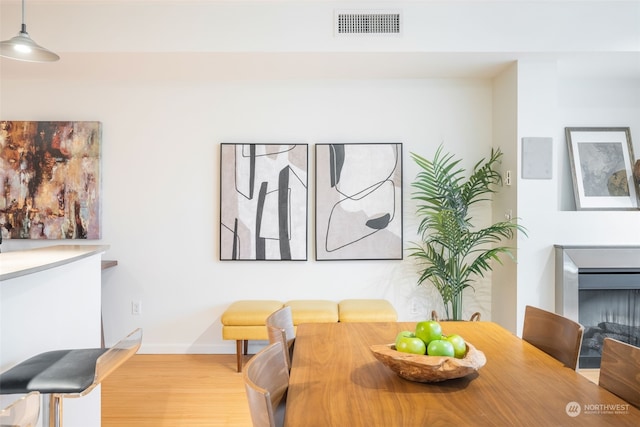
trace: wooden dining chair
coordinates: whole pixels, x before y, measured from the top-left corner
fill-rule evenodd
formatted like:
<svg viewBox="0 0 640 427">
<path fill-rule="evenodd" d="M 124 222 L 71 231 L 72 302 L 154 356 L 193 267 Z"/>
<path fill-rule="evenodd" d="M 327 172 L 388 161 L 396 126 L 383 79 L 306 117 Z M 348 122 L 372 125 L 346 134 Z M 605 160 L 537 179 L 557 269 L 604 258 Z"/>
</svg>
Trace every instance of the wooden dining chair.
<svg viewBox="0 0 640 427">
<path fill-rule="evenodd" d="M 560 361 L 569 367 L 575 370 L 577 367 L 584 327 L 578 323 L 561 315 L 531 306 L 526 306 L 522 336 L 522 339 L 526 341 Z"/>
<path fill-rule="evenodd" d="M 603 343 L 599 379 L 599 385 L 615 394 L 639 409 L 640 407 L 640 348 L 611 338 L 605 338 Z"/>
<path fill-rule="evenodd" d="M 18 399 L 2 410 L 0 412 L 0 426 L 23 427 L 36 427 L 40 412 L 40 393 L 36 391 L 27 394 Z"/>
<path fill-rule="evenodd" d="M 292 315 L 291 306 L 285 306 L 268 316 L 265 322 L 267 329 L 270 343 L 281 342 L 283 343 L 283 351 L 288 368 L 291 369 L 291 364 L 296 334 Z"/>
<path fill-rule="evenodd" d="M 289 349 L 287 342 L 285 329 L 280 328 L 273 326 L 266 326 L 268 331 L 269 343 L 272 344 L 278 342 L 282 344 L 281 348 L 283 353 L 284 358 L 288 369 L 290 372 L 291 366 L 292 355 Z"/>
<path fill-rule="evenodd" d="M 289 383 L 289 371 L 283 353 L 283 343 L 276 342 L 266 347 L 249 360 L 243 371 L 243 378 L 253 426 L 258 427 L 283 427 L 287 392 Z"/>
</svg>

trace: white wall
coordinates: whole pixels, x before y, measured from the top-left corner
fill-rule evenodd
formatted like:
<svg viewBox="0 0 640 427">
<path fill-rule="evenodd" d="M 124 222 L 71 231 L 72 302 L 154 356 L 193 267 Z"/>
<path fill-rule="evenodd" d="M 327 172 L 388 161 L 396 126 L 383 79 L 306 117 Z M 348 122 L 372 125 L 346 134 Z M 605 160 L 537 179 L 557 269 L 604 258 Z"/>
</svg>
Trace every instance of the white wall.
<svg viewBox="0 0 640 427">
<path fill-rule="evenodd" d="M 312 2 L 184 2 L 115 3 L 47 1 L 29 6 L 28 25 L 33 39 L 59 52 L 63 59 L 57 64 L 29 64 L 0 59 L 0 120 L 100 120 L 103 124 L 103 242 L 111 247 L 105 258 L 118 259 L 119 265 L 103 273 L 103 296 L 107 345 L 113 343 L 139 325 L 146 331 L 142 352 L 234 352 L 233 344 L 221 340 L 219 316 L 231 301 L 241 298 L 313 298 L 384 297 L 396 305 L 401 320 L 418 320 L 440 305 L 434 291 L 416 287 L 416 269 L 412 261 L 313 262 L 313 145 L 320 142 L 402 142 L 404 146 L 404 247 L 415 238 L 416 221 L 409 183 L 417 171 L 408 157 L 412 150 L 429 157 L 440 143 L 464 159 L 468 168 L 498 141 L 505 151 L 506 166 L 517 171 L 515 185 L 504 193 L 494 218 L 517 200 L 514 210 L 529 230 L 530 238 L 518 239 L 518 264 L 496 274 L 494 291 L 518 279 L 503 299 L 491 294 L 490 276 L 477 287 L 476 300 L 466 306 L 465 312 L 482 311 L 484 319 L 495 318 L 513 331 L 519 330 L 518 315 L 525 303 L 552 305 L 552 244 L 557 243 L 638 243 L 638 212 L 595 213 L 573 211 L 566 195 L 568 173 L 563 128 L 569 125 L 631 125 L 633 135 L 639 132 L 638 80 L 633 75 L 640 50 L 640 29 L 633 25 L 640 14 L 640 2 Z M 218 262 L 219 182 L 219 143 L 246 142 L 298 142 L 310 144 L 309 262 Z M 346 6 L 402 8 L 407 24 L 402 38 L 358 38 L 342 41 L 332 38 L 333 9 Z M 543 183 L 519 179 L 519 141 L 522 136 L 551 136 L 554 140 L 554 179 Z M 554 68 L 576 58 L 610 76 L 612 68 L 623 78 L 580 81 Z M 2 39 L 13 37 L 20 3 L 0 0 Z M 42 245 L 50 242 L 4 241 L 3 251 Z M 131 301 L 142 301 L 142 315 L 131 316 Z"/>
<path fill-rule="evenodd" d="M 549 180 L 522 179 L 518 174 L 518 215 L 523 218 L 530 236 L 518 240 L 519 252 L 517 298 L 518 315 L 516 330 L 521 331 L 525 305 L 532 304 L 551 310 L 555 309 L 554 258 L 553 245 L 640 245 L 640 214 L 639 210 L 625 211 L 576 211 L 564 128 L 580 126 L 591 127 L 623 126 L 630 127 L 634 151 L 637 159 L 640 148 L 640 74 L 636 79 L 613 78 L 581 78 L 564 76 L 558 71 L 556 62 L 534 61 L 524 61 L 518 64 L 518 157 L 521 162 L 521 138 L 534 136 L 551 137 L 553 141 L 553 178 Z"/>
<path fill-rule="evenodd" d="M 503 159 L 501 167 L 503 176 L 503 186 L 498 194 L 494 198 L 492 217 L 494 222 L 506 220 L 505 215 L 509 215 L 513 218 L 520 218 L 517 196 L 518 191 L 517 178 L 518 171 L 517 158 L 517 146 L 513 142 L 517 140 L 518 64 L 514 63 L 493 80 L 493 109 L 492 113 L 494 145 L 501 148 L 503 152 Z M 517 264 L 507 258 L 503 265 L 492 272 L 491 319 L 511 329 L 515 333 L 517 305 Z M 518 248 L 520 241 L 517 236 L 506 244 L 512 249 L 512 253 L 517 262 L 519 258 Z M 511 185 L 506 185 L 506 171 L 511 172 Z"/>
<path fill-rule="evenodd" d="M 47 119 L 101 120 L 103 124 L 103 240 L 112 246 L 104 258 L 117 259 L 120 265 L 104 272 L 103 296 L 106 340 L 111 343 L 139 325 L 145 329 L 144 352 L 233 352 L 234 344 L 221 341 L 219 317 L 230 301 L 245 298 L 318 298 L 336 300 L 351 297 L 386 297 L 399 309 L 401 319 L 418 319 L 426 316 L 434 302 L 423 301 L 424 312 L 412 315 L 407 311 L 408 300 L 417 293 L 413 261 L 313 262 L 313 145 L 320 142 L 403 142 L 404 155 L 405 240 L 413 239 L 416 226 L 408 183 L 417 172 L 408 155 L 411 150 L 430 157 L 442 141 L 450 150 L 468 158 L 467 164 L 489 152 L 491 143 L 491 83 L 485 80 L 341 81 L 266 81 L 177 84 L 170 81 L 155 84 L 85 83 L 13 82 L 2 89 L 2 117 Z M 310 260 L 306 262 L 218 262 L 219 196 L 219 146 L 220 142 L 298 142 L 310 144 L 310 207 L 309 230 Z M 142 300 L 142 316 L 131 316 L 130 302 Z M 20 242 L 5 241 L 6 247 Z M 51 104 L 59 105 L 53 113 Z"/>
</svg>

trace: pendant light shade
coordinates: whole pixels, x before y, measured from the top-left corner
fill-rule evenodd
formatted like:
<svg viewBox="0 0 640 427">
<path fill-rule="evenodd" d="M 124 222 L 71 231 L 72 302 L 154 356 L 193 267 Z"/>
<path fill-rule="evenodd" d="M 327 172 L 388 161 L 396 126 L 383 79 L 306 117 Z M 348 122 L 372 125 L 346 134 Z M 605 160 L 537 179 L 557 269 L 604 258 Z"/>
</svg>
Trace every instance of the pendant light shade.
<svg viewBox="0 0 640 427">
<path fill-rule="evenodd" d="M 18 60 L 36 62 L 50 62 L 59 60 L 60 58 L 57 54 L 39 45 L 31 39 L 26 29 L 25 18 L 25 1 L 22 1 L 22 23 L 20 32 L 14 38 L 0 42 L 0 56 Z"/>
</svg>

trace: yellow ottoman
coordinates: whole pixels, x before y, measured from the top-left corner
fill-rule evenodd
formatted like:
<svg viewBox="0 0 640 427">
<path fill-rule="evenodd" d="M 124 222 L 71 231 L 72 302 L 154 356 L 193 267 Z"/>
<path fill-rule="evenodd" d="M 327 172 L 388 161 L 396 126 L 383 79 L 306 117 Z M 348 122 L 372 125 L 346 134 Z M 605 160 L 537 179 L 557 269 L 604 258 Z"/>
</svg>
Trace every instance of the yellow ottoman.
<svg viewBox="0 0 640 427">
<path fill-rule="evenodd" d="M 272 300 L 241 300 L 233 303 L 229 306 L 221 316 L 222 330 L 222 337 L 226 340 L 236 340 L 237 367 L 237 371 L 241 373 L 242 367 L 242 354 L 247 354 L 248 348 L 248 340 L 268 340 L 268 336 L 265 321 L 268 316 L 275 311 L 283 307 L 283 302 Z"/>
<path fill-rule="evenodd" d="M 339 306 L 339 322 L 397 322 L 397 313 L 393 306 L 388 301 L 381 299 L 349 299 L 340 301 Z"/>
<path fill-rule="evenodd" d="M 292 300 L 285 303 L 285 305 L 290 306 L 293 318 L 294 326 L 304 323 L 331 323 L 338 322 L 339 315 L 337 302 L 325 300 Z"/>
</svg>

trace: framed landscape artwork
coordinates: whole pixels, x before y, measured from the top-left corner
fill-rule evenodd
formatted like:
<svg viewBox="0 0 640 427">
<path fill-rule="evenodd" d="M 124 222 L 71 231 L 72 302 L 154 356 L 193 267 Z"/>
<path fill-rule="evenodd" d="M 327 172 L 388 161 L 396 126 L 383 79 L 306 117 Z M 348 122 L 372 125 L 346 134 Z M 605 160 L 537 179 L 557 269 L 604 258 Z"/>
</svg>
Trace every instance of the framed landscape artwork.
<svg viewBox="0 0 640 427">
<path fill-rule="evenodd" d="M 0 121 L 0 231 L 4 239 L 100 239 L 101 233 L 101 123 L 92 121 Z"/>
<path fill-rule="evenodd" d="M 402 259 L 402 143 L 346 143 L 344 144 L 316 144 L 316 260 L 353 260 Z"/>
<path fill-rule="evenodd" d="M 638 187 L 632 174 L 634 158 L 629 127 L 566 127 L 565 132 L 568 145 L 577 209 L 638 209 Z"/>
<path fill-rule="evenodd" d="M 222 143 L 221 147 L 220 214 L 220 260 L 307 260 L 307 211 L 308 197 L 307 192 L 308 148 L 306 144 L 242 144 Z"/>
</svg>

